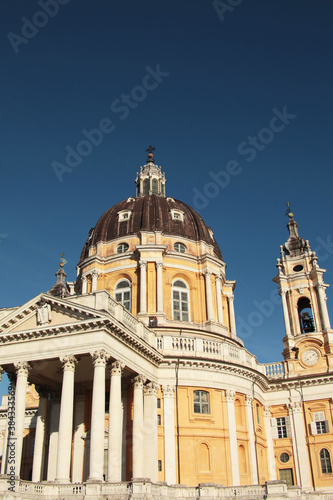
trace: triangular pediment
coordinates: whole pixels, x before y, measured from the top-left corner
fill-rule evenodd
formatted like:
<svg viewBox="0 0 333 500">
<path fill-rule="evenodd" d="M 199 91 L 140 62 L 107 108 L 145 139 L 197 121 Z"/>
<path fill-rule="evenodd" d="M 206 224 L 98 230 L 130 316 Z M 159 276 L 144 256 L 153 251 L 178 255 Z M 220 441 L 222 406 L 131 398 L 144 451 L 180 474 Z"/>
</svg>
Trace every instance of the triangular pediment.
<svg viewBox="0 0 333 500">
<path fill-rule="evenodd" d="M 0 335 L 10 333 L 55 327 L 69 324 L 86 322 L 90 320 L 105 319 L 105 315 L 100 311 L 78 304 L 68 299 L 60 299 L 43 293 L 11 312 L 6 316 L 0 319 Z"/>
</svg>

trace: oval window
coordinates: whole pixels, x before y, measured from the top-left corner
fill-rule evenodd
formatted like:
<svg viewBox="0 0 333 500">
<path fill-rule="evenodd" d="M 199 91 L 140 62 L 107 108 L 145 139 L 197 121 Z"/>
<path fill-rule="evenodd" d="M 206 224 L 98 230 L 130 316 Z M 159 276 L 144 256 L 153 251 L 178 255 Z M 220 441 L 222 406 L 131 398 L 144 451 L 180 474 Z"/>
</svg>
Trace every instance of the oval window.
<svg viewBox="0 0 333 500">
<path fill-rule="evenodd" d="M 184 244 L 180 243 L 179 244 L 178 242 L 174 244 L 174 249 L 176 252 L 185 253 L 186 251 L 186 246 Z"/>
<path fill-rule="evenodd" d="M 293 271 L 295 272 L 299 272 L 303 270 L 303 266 L 301 265 L 296 265 L 295 267 L 294 265 Z"/>
<path fill-rule="evenodd" d="M 280 461 L 283 463 L 287 463 L 289 461 L 289 457 L 290 458 L 288 453 L 282 453 L 280 456 Z"/>
<path fill-rule="evenodd" d="M 129 249 L 129 245 L 126 243 L 122 243 L 118 245 L 116 250 L 118 254 L 119 253 L 124 253 Z"/>
</svg>

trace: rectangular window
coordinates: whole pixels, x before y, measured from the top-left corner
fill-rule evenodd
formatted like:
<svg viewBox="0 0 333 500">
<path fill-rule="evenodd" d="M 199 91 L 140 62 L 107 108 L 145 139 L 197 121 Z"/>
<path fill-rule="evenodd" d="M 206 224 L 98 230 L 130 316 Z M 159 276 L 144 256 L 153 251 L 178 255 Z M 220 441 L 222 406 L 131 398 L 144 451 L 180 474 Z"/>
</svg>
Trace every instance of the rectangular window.
<svg viewBox="0 0 333 500">
<path fill-rule="evenodd" d="M 209 412 L 209 393 L 206 391 L 194 391 L 193 393 L 194 413 L 208 414 Z"/>
<path fill-rule="evenodd" d="M 287 432 L 286 417 L 279 417 L 275 420 L 277 420 L 277 429 L 278 437 L 279 439 L 288 437 L 287 436 Z"/>
<path fill-rule="evenodd" d="M 157 408 L 160 409 L 161 407 L 161 400 L 159 397 L 157 400 Z"/>
<path fill-rule="evenodd" d="M 313 415 L 313 420 L 310 424 L 311 430 L 312 435 L 328 433 L 329 431 L 329 425 L 327 420 L 325 420 L 325 412 L 321 411 L 323 412 L 315 412 Z"/>
<path fill-rule="evenodd" d="M 158 425 L 161 425 L 161 416 L 159 413 L 157 416 L 157 421 Z"/>
<path fill-rule="evenodd" d="M 158 471 L 161 472 L 162 470 L 162 460 L 158 460 Z"/>
</svg>

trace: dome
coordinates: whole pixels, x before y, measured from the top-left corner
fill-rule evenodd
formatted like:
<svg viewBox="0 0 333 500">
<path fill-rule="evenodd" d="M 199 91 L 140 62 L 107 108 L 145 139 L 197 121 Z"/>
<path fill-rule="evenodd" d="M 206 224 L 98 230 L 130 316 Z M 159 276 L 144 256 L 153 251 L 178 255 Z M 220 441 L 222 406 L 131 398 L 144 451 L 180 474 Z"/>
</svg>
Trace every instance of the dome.
<svg viewBox="0 0 333 500">
<path fill-rule="evenodd" d="M 89 248 L 96 245 L 99 242 L 108 242 L 118 238 L 137 234 L 141 231 L 153 232 L 159 231 L 166 235 L 184 237 L 194 241 L 203 241 L 213 246 L 215 256 L 219 259 L 223 261 L 221 252 L 213 236 L 212 232 L 207 226 L 200 215 L 193 209 L 181 201 L 168 197 L 151 194 L 148 194 L 137 198 L 129 198 L 118 203 L 109 209 L 101 216 L 96 225 L 90 232 L 88 239 L 81 253 L 80 259 L 80 263 L 88 256 Z"/>
</svg>

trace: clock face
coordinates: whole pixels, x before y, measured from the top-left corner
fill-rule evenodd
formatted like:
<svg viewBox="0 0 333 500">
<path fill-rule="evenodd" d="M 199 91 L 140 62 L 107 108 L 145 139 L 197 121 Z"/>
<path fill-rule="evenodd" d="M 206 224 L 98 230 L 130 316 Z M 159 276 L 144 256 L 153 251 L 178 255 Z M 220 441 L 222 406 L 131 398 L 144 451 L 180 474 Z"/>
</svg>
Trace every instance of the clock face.
<svg viewBox="0 0 333 500">
<path fill-rule="evenodd" d="M 312 349 L 308 349 L 303 355 L 302 358 L 303 362 L 308 365 L 311 366 L 317 363 L 319 359 L 319 355 L 318 352 Z"/>
</svg>

